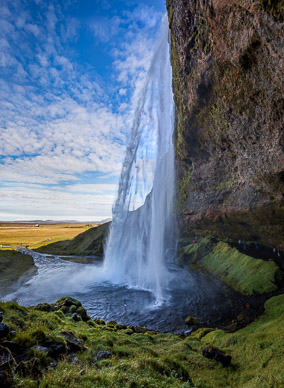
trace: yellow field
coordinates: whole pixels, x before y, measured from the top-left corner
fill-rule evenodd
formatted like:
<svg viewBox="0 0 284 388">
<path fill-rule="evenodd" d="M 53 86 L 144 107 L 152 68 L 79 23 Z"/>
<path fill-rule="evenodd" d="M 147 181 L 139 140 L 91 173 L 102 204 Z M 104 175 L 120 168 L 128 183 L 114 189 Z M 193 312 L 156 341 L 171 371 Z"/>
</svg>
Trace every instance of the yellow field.
<svg viewBox="0 0 284 388">
<path fill-rule="evenodd" d="M 64 240 L 71 239 L 90 228 L 92 225 L 76 224 L 38 224 L 39 226 L 33 223 L 30 224 L 26 223 L 0 223 L 0 245 L 10 245 L 14 248 L 17 246 L 25 246 L 34 247 L 48 244 L 54 242 Z"/>
</svg>

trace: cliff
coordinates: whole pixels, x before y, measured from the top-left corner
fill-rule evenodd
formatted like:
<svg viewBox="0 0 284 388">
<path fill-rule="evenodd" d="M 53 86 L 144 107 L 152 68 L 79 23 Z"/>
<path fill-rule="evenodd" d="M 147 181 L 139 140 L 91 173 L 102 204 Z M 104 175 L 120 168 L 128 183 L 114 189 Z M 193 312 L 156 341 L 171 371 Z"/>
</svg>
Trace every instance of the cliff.
<svg viewBox="0 0 284 388">
<path fill-rule="evenodd" d="M 72 239 L 49 244 L 36 249 L 37 252 L 58 255 L 88 255 L 103 256 L 103 252 L 104 246 L 108 233 L 110 225 L 110 222 L 106 223 L 90 229 L 78 235 Z"/>
<path fill-rule="evenodd" d="M 199 235 L 250 241 L 257 241 L 284 249 L 283 226 L 284 213 L 283 200 L 284 185 L 283 122 L 284 101 L 283 68 L 283 16 L 284 0 L 167 0 L 171 38 L 171 50 L 173 73 L 173 85 L 176 108 L 176 120 L 175 141 L 178 185 L 177 202 L 178 218 L 182 235 L 194 237 Z"/>
</svg>

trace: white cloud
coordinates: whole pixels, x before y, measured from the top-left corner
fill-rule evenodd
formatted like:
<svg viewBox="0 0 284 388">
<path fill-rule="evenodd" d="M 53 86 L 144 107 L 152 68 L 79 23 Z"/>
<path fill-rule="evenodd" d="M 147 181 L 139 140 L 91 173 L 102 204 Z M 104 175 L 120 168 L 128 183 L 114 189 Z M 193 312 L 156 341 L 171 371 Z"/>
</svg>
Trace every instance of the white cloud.
<svg viewBox="0 0 284 388">
<path fill-rule="evenodd" d="M 148 33 L 159 20 L 159 15 L 141 7 L 133 13 L 126 13 L 121 17 L 115 17 L 110 20 L 93 21 L 91 27 L 95 36 L 104 42 L 108 41 L 124 28 L 125 39 L 112 53 L 115 59 L 113 76 L 116 86 L 111 88 L 119 96 L 123 97 L 123 103 L 118 104 L 117 113 L 113 109 L 106 85 L 92 68 L 82 71 L 63 49 L 62 42 L 68 40 L 77 41 L 81 23 L 73 18 L 65 22 L 58 6 L 51 4 L 46 11 L 46 3 L 41 2 L 42 11 L 41 24 L 34 22 L 28 12 L 19 7 L 17 15 L 12 14 L 7 7 L 0 15 L 0 46 L 1 50 L 0 63 L 11 76 L 0 79 L 0 156 L 0 181 L 6 185 L 0 189 L 0 214 L 30 216 L 40 214 L 49 218 L 59 215 L 66 217 L 77 218 L 93 214 L 97 217 L 105 218 L 110 216 L 110 210 L 116 195 L 116 184 L 82 184 L 84 174 L 96 172 L 103 174 L 98 179 L 106 181 L 110 176 L 119 177 L 127 139 L 131 124 L 134 105 L 137 101 L 152 54 L 154 35 Z M 35 48 L 31 46 L 28 37 L 33 35 L 39 44 Z M 14 54 L 19 46 L 18 56 Z M 125 29 L 125 24 L 129 24 L 128 30 Z M 48 188 L 45 185 L 56 185 Z"/>
</svg>

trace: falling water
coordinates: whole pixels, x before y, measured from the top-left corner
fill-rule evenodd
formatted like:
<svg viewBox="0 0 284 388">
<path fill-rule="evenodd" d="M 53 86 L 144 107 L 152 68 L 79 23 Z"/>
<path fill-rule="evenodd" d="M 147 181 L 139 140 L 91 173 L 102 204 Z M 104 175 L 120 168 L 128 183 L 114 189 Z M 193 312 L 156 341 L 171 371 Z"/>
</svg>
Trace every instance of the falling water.
<svg viewBox="0 0 284 388">
<path fill-rule="evenodd" d="M 128 145 L 119 183 L 118 197 L 113 210 L 113 219 L 105 254 L 104 269 L 107 277 L 112 283 L 125 284 L 132 288 L 140 288 L 152 291 L 155 295 L 157 303 L 163 299 L 163 291 L 169 280 L 169 275 L 166 265 L 166 253 L 172 248 L 173 238 L 172 217 L 174 178 L 174 150 L 172 139 L 174 120 L 174 106 L 172 88 L 172 74 L 171 70 L 167 20 L 163 21 L 160 39 L 152 59 L 135 111 L 130 140 Z"/>
</svg>

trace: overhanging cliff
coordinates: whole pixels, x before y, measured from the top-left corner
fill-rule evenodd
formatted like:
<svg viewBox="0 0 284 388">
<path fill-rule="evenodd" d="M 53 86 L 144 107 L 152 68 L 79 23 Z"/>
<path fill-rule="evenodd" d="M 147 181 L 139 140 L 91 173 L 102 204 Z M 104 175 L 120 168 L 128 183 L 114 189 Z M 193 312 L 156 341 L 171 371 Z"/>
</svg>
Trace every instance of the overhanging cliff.
<svg viewBox="0 0 284 388">
<path fill-rule="evenodd" d="M 171 33 L 171 49 L 173 72 L 173 85 L 176 108 L 176 121 L 175 140 L 178 184 L 177 203 L 181 233 L 188 236 L 208 235 L 219 237 L 256 241 L 284 248 L 283 229 L 284 210 L 283 194 L 284 190 L 283 117 L 284 108 L 283 59 L 284 36 L 283 32 L 283 1 L 255 0 L 168 0 L 167 3 Z"/>
</svg>

